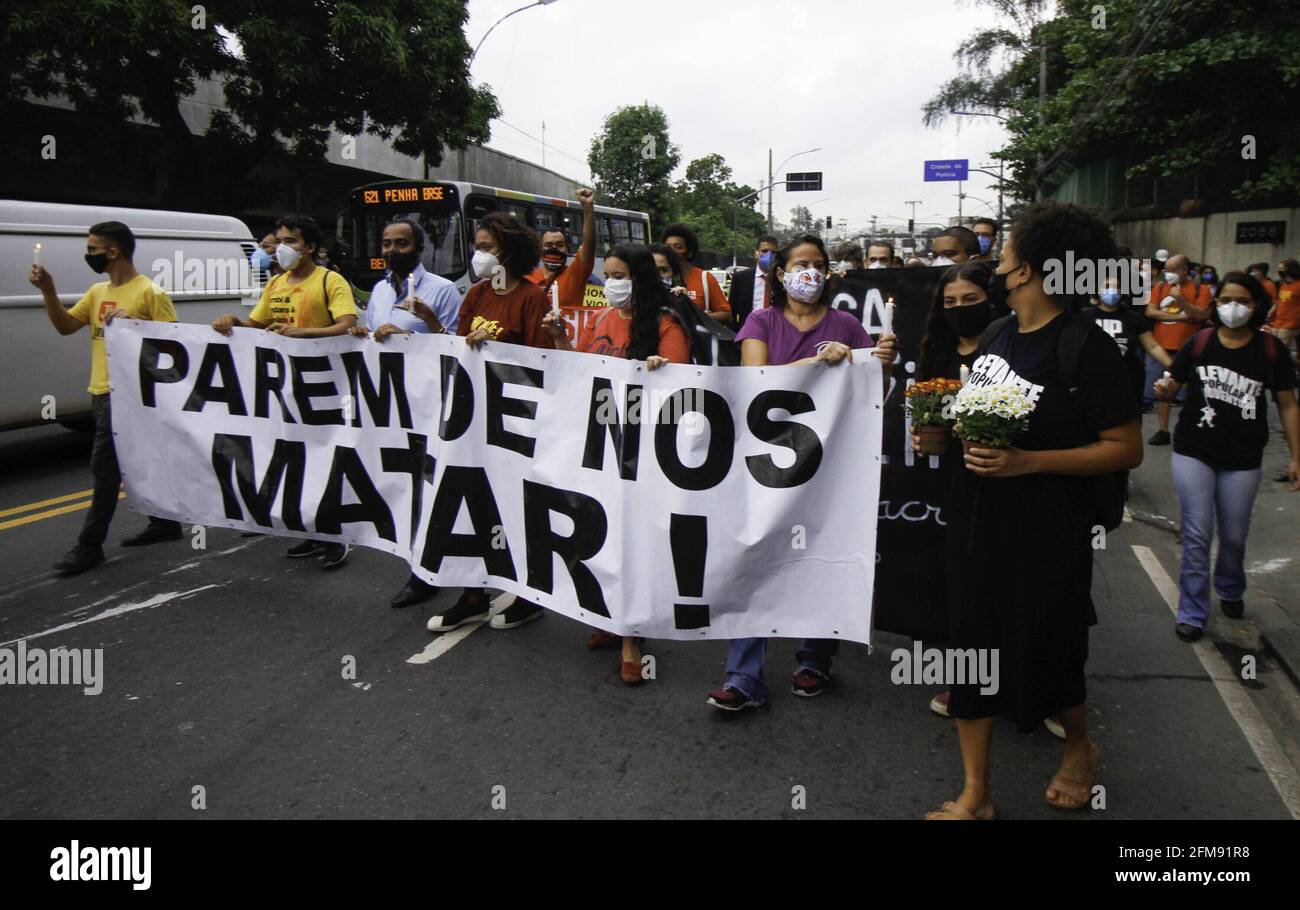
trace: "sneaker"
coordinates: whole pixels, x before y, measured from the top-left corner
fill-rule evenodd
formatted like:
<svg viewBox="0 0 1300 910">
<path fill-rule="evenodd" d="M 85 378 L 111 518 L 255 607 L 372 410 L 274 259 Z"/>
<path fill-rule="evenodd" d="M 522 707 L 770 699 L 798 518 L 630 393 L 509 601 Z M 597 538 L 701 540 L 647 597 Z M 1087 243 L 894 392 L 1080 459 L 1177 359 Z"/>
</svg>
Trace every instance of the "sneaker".
<svg viewBox="0 0 1300 910">
<path fill-rule="evenodd" d="M 338 543 L 330 543 L 325 545 L 324 550 L 324 557 L 322 563 L 322 568 L 329 570 L 334 569 L 342 565 L 347 559 L 351 549 L 350 545 Z"/>
<path fill-rule="evenodd" d="M 289 558 L 301 558 L 314 557 L 319 555 L 325 551 L 327 544 L 323 542 L 314 540 L 305 540 L 287 550 L 285 555 Z"/>
<path fill-rule="evenodd" d="M 1148 444 L 1154 446 L 1165 446 L 1171 444 L 1171 437 L 1168 431 L 1159 430 L 1148 440 Z"/>
<path fill-rule="evenodd" d="M 105 561 L 105 556 L 101 546 L 78 544 L 51 567 L 57 571 L 68 576 L 80 574 Z"/>
<path fill-rule="evenodd" d="M 948 707 L 950 691 L 945 691 L 935 696 L 931 701 L 929 705 L 930 710 L 937 715 L 944 717 L 950 717 Z"/>
<path fill-rule="evenodd" d="M 1043 722 L 1046 729 L 1055 737 L 1062 740 L 1066 739 L 1066 732 L 1062 724 L 1056 718 L 1048 717 Z"/>
<path fill-rule="evenodd" d="M 792 681 L 792 692 L 796 695 L 810 698 L 822 694 L 830 685 L 832 679 L 829 675 L 808 667 L 799 667 L 794 674 Z"/>
<path fill-rule="evenodd" d="M 491 629 L 502 630 L 516 628 L 541 617 L 544 612 L 542 607 L 517 597 L 508 608 L 491 617 L 490 624 Z"/>
<path fill-rule="evenodd" d="M 1203 629 L 1184 623 L 1177 623 L 1175 629 L 1176 634 L 1179 639 L 1188 642 L 1194 642 L 1200 639 L 1203 633 Z"/>
<path fill-rule="evenodd" d="M 763 702 L 751 699 L 741 691 L 729 685 L 725 685 L 721 688 L 710 692 L 706 703 L 723 711 L 738 712 L 748 708 L 757 708 L 762 706 Z"/>
<path fill-rule="evenodd" d="M 1242 617 L 1244 613 L 1244 603 L 1240 600 L 1225 600 L 1221 599 L 1220 604 L 1221 610 L 1226 617 L 1234 619 L 1238 619 Z"/>
<path fill-rule="evenodd" d="M 481 592 L 476 592 L 479 596 L 477 600 L 471 601 L 467 598 L 467 594 L 463 593 L 454 604 L 442 613 L 431 616 L 426 626 L 430 632 L 446 632 L 468 623 L 484 621 L 488 618 L 490 603 L 487 597 Z"/>
</svg>

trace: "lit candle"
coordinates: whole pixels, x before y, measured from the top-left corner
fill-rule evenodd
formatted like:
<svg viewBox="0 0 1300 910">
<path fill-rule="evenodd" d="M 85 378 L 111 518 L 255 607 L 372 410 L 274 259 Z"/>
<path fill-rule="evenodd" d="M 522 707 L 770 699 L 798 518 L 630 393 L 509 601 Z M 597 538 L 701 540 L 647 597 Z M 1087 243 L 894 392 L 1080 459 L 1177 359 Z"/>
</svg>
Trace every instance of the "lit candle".
<svg viewBox="0 0 1300 910">
<path fill-rule="evenodd" d="M 553 281 L 550 288 L 551 292 L 551 312 L 555 314 L 560 314 L 560 305 L 559 300 L 558 287 L 556 283 Z"/>
<path fill-rule="evenodd" d="M 409 310 L 413 296 L 413 285 L 412 276 L 408 275 L 406 282 L 406 294 L 405 305 Z"/>
<path fill-rule="evenodd" d="M 893 330 L 894 307 L 895 309 L 894 299 L 890 296 L 885 308 L 882 335 L 893 335 Z"/>
<path fill-rule="evenodd" d="M 963 385 L 967 383 L 970 373 L 969 367 L 964 364 L 960 366 L 960 380 Z"/>
<path fill-rule="evenodd" d="M 41 265 L 41 252 L 42 246 L 39 242 L 34 245 L 34 265 L 40 267 Z"/>
</svg>

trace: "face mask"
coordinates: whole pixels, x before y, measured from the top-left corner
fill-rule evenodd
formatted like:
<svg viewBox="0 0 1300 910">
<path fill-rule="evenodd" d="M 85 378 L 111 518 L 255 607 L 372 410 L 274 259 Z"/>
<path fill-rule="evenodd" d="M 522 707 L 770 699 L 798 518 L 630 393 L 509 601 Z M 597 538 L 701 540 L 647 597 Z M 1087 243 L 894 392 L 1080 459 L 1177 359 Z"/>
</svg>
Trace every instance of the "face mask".
<svg viewBox="0 0 1300 910">
<path fill-rule="evenodd" d="M 1180 277 L 1178 273 L 1169 271 L 1165 271 L 1164 274 L 1164 282 L 1171 285 L 1176 285 L 1180 284 Z"/>
<path fill-rule="evenodd" d="M 866 268 L 871 269 L 880 269 L 886 267 L 884 263 L 879 261 L 874 261 Z"/>
<path fill-rule="evenodd" d="M 476 276 L 480 278 L 490 278 L 499 266 L 499 259 L 494 255 L 480 250 L 476 250 L 471 261 L 471 266 Z"/>
<path fill-rule="evenodd" d="M 1203 282 L 1208 283 L 1213 283 L 1215 279 L 1214 273 L 1210 272 L 1205 272 L 1202 276 Z"/>
<path fill-rule="evenodd" d="M 979 247 L 981 254 L 987 254 L 992 247 L 992 237 L 987 235 L 977 235 L 978 239 Z"/>
<path fill-rule="evenodd" d="M 801 303 L 808 304 L 812 303 L 820 297 L 825 281 L 825 277 L 819 270 L 811 268 L 796 272 L 786 272 L 782 280 L 785 289 L 791 298 Z"/>
<path fill-rule="evenodd" d="M 771 268 L 774 258 L 774 254 L 771 250 L 763 252 L 758 259 L 758 265 L 761 270 L 765 272 Z"/>
<path fill-rule="evenodd" d="M 275 252 L 275 258 L 280 267 L 286 271 L 292 271 L 301 260 L 303 254 L 284 243 L 277 244 Z"/>
<path fill-rule="evenodd" d="M 552 271 L 558 271 L 564 268 L 567 261 L 567 257 L 562 251 L 548 251 L 543 252 L 542 263 L 545 269 Z"/>
<path fill-rule="evenodd" d="M 389 270 L 404 275 L 409 275 L 418 263 L 419 259 L 418 253 L 414 251 L 406 251 L 402 252 L 392 251 L 387 255 L 386 260 Z"/>
<path fill-rule="evenodd" d="M 101 253 L 91 254 L 87 253 L 84 258 L 89 268 L 96 273 L 101 274 L 106 271 L 108 259 L 106 253 Z"/>
<path fill-rule="evenodd" d="M 624 310 L 631 304 L 633 289 L 633 283 L 631 279 L 609 278 L 604 285 L 604 291 L 607 301 L 613 306 Z"/>
<path fill-rule="evenodd" d="M 977 337 L 992 320 L 992 308 L 988 301 L 974 304 L 943 309 L 944 320 L 952 331 L 960 337 L 966 338 Z"/>
<path fill-rule="evenodd" d="M 1250 307 L 1239 302 L 1217 304 L 1216 308 L 1220 320 L 1226 328 L 1235 329 L 1247 324 L 1253 312 Z"/>
<path fill-rule="evenodd" d="M 943 256 L 941 256 L 934 259 L 932 263 L 933 266 L 950 266 L 955 264 L 953 260 Z"/>
<path fill-rule="evenodd" d="M 250 262 L 253 268 L 264 271 L 268 271 L 271 267 L 273 261 L 271 255 L 259 246 L 254 250 L 250 256 Z"/>
<path fill-rule="evenodd" d="M 1119 305 L 1122 296 L 1118 290 L 1110 289 L 1102 291 L 1098 298 L 1107 306 L 1114 307 Z"/>
<path fill-rule="evenodd" d="M 671 289 L 673 286 L 673 279 L 668 276 L 661 276 L 661 281 L 666 289 Z"/>
</svg>

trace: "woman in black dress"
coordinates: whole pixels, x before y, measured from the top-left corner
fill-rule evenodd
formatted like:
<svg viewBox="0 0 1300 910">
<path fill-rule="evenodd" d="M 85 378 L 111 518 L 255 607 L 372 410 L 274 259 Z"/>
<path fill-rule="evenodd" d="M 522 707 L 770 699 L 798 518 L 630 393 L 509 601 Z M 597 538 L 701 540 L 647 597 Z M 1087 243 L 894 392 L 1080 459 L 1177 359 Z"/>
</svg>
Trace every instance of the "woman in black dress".
<svg viewBox="0 0 1300 910">
<path fill-rule="evenodd" d="M 1079 324 L 1079 295 L 1049 294 L 1043 285 L 1049 268 L 1060 268 L 1070 250 L 1075 260 L 1113 258 L 1116 250 L 1106 223 L 1078 206 L 1042 202 L 1031 207 L 1014 222 L 994 279 L 1005 287 L 1014 316 L 981 347 L 968 381 L 973 386 L 1018 385 L 1034 403 L 1027 432 L 1009 449 L 973 447 L 964 455 L 968 472 L 949 514 L 948 533 L 964 543 L 965 559 L 950 580 L 960 591 L 952 647 L 986 649 L 997 654 L 996 691 L 982 692 L 979 682 L 953 683 L 948 707 L 957 724 L 965 775 L 961 795 L 927 817 L 945 819 L 986 819 L 995 815 L 989 788 L 988 757 L 994 718 L 999 714 L 1015 721 L 1021 732 L 1031 732 L 1049 716 L 1056 716 L 1067 730 L 1062 762 L 1045 795 L 1051 806 L 1076 810 L 1088 805 L 1101 754 L 1086 732 L 1084 666 L 1087 658 L 1089 626 L 1096 621 L 1091 599 L 1092 539 L 1099 522 L 1097 477 L 1137 467 L 1142 457 L 1138 404 L 1115 343 L 1093 323 Z M 1078 354 L 1074 363 L 1067 363 L 1066 351 Z"/>
</svg>

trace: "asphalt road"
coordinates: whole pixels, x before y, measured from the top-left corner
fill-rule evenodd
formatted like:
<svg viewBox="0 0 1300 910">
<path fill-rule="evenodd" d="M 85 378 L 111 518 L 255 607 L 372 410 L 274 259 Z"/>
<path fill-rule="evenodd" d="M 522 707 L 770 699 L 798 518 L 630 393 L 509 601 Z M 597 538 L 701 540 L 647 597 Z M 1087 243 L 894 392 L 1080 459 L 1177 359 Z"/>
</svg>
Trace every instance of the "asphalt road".
<svg viewBox="0 0 1300 910">
<path fill-rule="evenodd" d="M 960 765 L 953 725 L 926 710 L 935 687 L 891 684 L 889 652 L 910 642 L 881 633 L 874 652 L 848 645 L 836 662 L 837 688 L 815 700 L 798 699 L 788 691 L 795 642 L 778 640 L 769 653 L 770 708 L 730 717 L 705 706 L 706 692 L 722 681 L 725 644 L 648 641 L 658 678 L 634 689 L 619 681 L 616 652 L 586 650 L 584 626 L 554 614 L 514 631 L 476 628 L 439 653 L 424 626 L 430 607 L 390 610 L 386 601 L 405 578 L 404 565 L 391 556 L 359 548 L 336 573 L 285 556 L 283 540 L 209 529 L 203 551 L 184 541 L 131 550 L 117 545 L 144 520 L 122 507 L 110 533 L 108 563 L 76 579 L 57 578 L 47 567 L 73 543 L 89 484 L 88 438 L 49 426 L 0 436 L 0 647 L 104 648 L 104 689 L 93 697 L 72 686 L 0 686 L 0 816 L 16 818 L 371 817 L 792 817 L 917 818 L 960 790 Z M 1234 675 L 1245 652 L 1227 628 L 1195 647 L 1177 641 L 1165 595 L 1177 572 L 1177 545 L 1169 533 L 1132 521 L 1113 534 L 1097 560 L 1095 590 L 1101 623 L 1093 632 L 1088 719 L 1103 753 L 1104 810 L 1067 814 L 1046 806 L 1042 793 L 1059 759 L 1058 743 L 1043 729 L 1025 737 L 1003 723 L 994 737 L 994 796 L 1002 817 L 1090 819 L 1290 818 L 1300 810 L 1294 683 L 1261 653 L 1256 680 L 1244 684 Z M 792 808 L 794 787 L 803 787 L 807 808 Z M 356 679 L 343 678 L 346 658 L 355 658 Z M 199 786 L 207 808 L 193 808 Z"/>
</svg>

